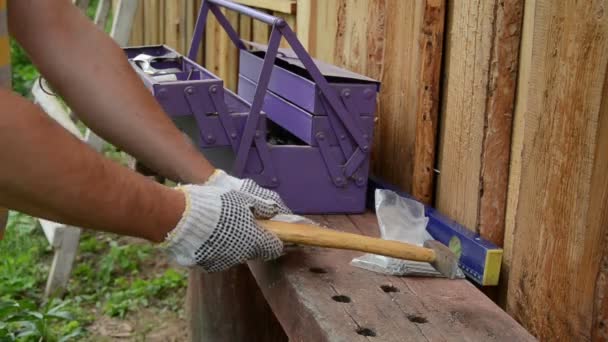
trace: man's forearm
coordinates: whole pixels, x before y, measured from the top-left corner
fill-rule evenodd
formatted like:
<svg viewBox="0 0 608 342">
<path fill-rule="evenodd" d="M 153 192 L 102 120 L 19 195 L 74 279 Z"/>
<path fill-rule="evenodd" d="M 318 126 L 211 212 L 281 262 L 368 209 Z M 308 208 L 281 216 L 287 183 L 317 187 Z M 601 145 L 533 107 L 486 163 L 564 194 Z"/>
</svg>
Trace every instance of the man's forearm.
<svg viewBox="0 0 608 342">
<path fill-rule="evenodd" d="M 39 108 L 28 101 L 6 91 L 0 90 L 0 165 L 0 205 L 40 217 L 84 227 L 146 238 L 155 241 L 162 241 L 167 232 L 174 228 L 180 219 L 185 207 L 184 198 L 180 191 L 174 190 L 151 181 L 103 157 L 74 137 L 43 113 Z"/>
<path fill-rule="evenodd" d="M 186 182 L 204 182 L 214 169 L 176 128 L 141 82 L 128 63 L 123 52 L 106 34 L 99 30 L 67 0 L 40 1 L 32 0 L 11 0 L 9 4 L 9 28 L 12 34 L 26 50 L 41 72 L 84 122 L 99 135 L 134 156 L 150 168 L 171 179 Z"/>
</svg>

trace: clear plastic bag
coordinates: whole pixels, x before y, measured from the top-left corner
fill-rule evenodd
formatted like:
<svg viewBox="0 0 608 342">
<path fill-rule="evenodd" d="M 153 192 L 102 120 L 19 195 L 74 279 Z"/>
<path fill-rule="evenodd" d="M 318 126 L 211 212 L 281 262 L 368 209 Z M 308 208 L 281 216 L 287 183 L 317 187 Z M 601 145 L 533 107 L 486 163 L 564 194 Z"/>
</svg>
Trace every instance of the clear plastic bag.
<svg viewBox="0 0 608 342">
<path fill-rule="evenodd" d="M 376 213 L 379 224 L 382 239 L 400 241 L 422 246 L 426 240 L 432 239 L 426 228 L 429 219 L 425 215 L 423 205 L 417 201 L 402 197 L 389 190 L 378 189 L 375 193 L 375 201 Z M 390 275 L 405 276 L 405 275 L 435 277 L 442 277 L 441 273 L 428 263 L 424 262 L 412 261 L 398 259 L 372 254 L 367 254 L 351 260 L 351 265 L 376 272 Z M 458 277 L 464 277 L 461 271 Z"/>
</svg>

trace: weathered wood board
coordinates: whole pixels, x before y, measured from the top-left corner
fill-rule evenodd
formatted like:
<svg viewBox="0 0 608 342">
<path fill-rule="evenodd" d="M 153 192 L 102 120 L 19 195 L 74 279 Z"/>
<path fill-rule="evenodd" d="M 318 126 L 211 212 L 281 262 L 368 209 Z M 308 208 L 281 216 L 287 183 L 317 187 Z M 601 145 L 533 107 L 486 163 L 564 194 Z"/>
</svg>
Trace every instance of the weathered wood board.
<svg viewBox="0 0 608 342">
<path fill-rule="evenodd" d="M 541 340 L 606 340 L 608 336 L 608 304 L 606 300 L 608 265 L 608 103 L 607 67 L 608 63 L 608 14 L 604 11 L 608 5 L 607 1 L 555 1 L 537 0 L 526 2 L 522 47 L 522 64 L 516 107 L 513 158 L 511 162 L 510 199 L 508 214 L 506 260 L 509 266 L 509 281 L 507 291 L 507 310 Z"/>
<path fill-rule="evenodd" d="M 523 9 L 523 0 L 477 1 L 450 1 L 448 5 L 448 16 L 446 34 L 445 68 L 443 72 L 443 92 L 439 154 L 439 173 L 436 194 L 436 206 L 442 212 L 472 230 L 479 231 L 483 237 L 499 245 L 503 244 L 507 186 L 511 140 L 513 110 Z"/>
</svg>

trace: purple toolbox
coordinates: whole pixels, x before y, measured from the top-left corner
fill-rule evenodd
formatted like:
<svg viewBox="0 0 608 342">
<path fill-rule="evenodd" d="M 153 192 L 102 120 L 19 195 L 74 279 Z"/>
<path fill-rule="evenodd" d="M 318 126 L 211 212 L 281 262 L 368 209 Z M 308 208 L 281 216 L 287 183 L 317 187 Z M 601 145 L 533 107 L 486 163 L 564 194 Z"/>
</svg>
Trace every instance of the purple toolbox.
<svg viewBox="0 0 608 342">
<path fill-rule="evenodd" d="M 295 213 L 355 213 L 364 211 L 377 92 L 380 86 L 378 81 L 317 61 L 313 61 L 284 20 L 226 0 L 203 0 L 188 57 L 182 56 L 164 45 L 124 48 L 128 58 L 146 85 L 178 127 L 191 137 L 205 155 L 218 167 L 231 170 L 234 176 L 252 178 L 262 186 L 276 190 Z M 224 89 L 222 80 L 194 62 L 204 31 L 207 15 L 212 12 L 240 52 L 238 95 Z M 220 5 L 273 26 L 268 46 L 242 41 L 220 10 Z M 285 38 L 293 50 L 279 49 L 280 37 Z"/>
</svg>

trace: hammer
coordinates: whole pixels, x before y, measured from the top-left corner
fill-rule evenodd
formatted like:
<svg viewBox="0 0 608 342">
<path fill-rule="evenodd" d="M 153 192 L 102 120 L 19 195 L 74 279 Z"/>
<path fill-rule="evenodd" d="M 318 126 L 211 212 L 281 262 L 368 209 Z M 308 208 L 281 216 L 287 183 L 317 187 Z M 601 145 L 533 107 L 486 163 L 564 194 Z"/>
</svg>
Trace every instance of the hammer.
<svg viewBox="0 0 608 342">
<path fill-rule="evenodd" d="M 458 259 L 448 247 L 435 240 L 427 240 L 422 247 L 415 245 L 391 240 L 387 240 L 323 228 L 310 224 L 290 223 L 275 221 L 262 220 L 258 222 L 266 229 L 278 236 L 282 241 L 311 246 L 358 251 L 402 259 L 415 261 L 428 262 L 447 278 L 452 279 L 456 277 L 458 269 Z"/>
</svg>

